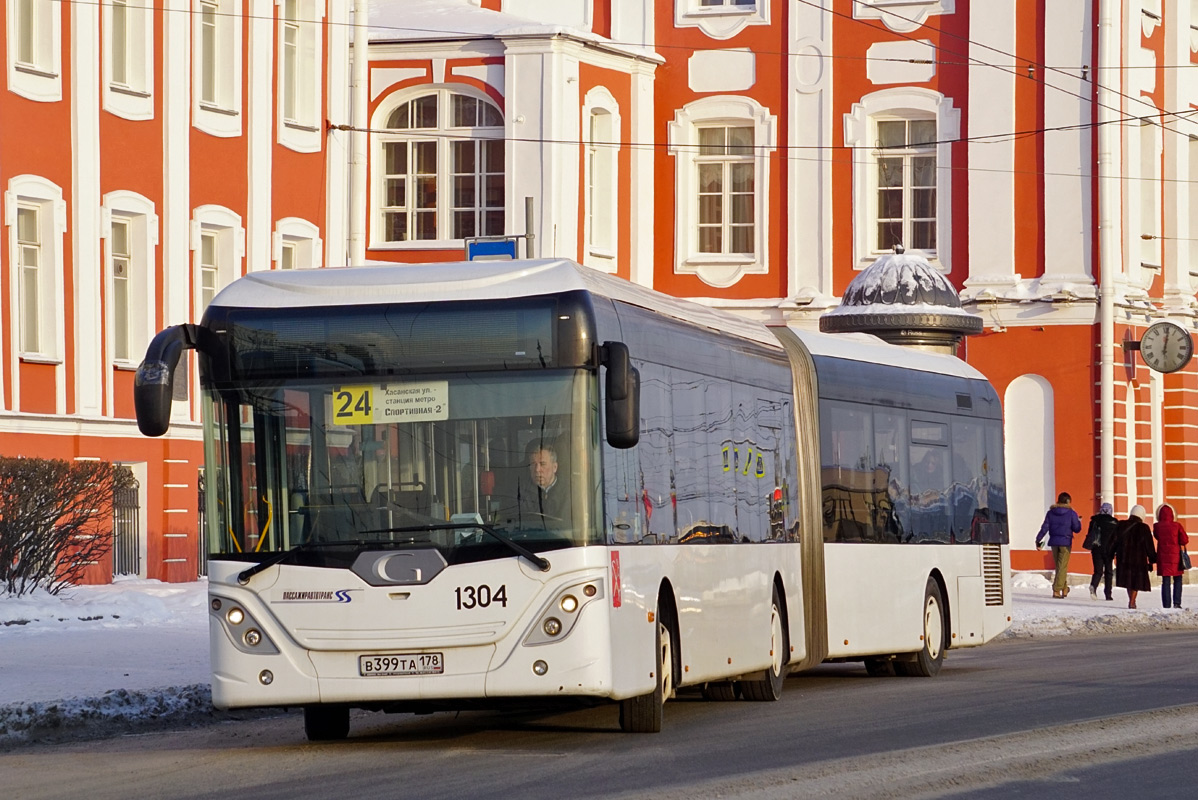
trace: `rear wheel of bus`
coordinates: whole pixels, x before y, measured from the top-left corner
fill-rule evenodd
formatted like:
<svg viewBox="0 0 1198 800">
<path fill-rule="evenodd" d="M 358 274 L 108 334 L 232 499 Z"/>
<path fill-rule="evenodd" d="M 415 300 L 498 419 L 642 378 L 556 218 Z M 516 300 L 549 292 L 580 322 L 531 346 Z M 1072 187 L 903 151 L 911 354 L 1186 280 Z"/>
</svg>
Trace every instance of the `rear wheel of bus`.
<svg viewBox="0 0 1198 800">
<path fill-rule="evenodd" d="M 675 642 L 672 630 L 662 615 L 659 607 L 656 617 L 656 686 L 653 692 L 642 696 L 630 698 L 620 701 L 620 724 L 623 731 L 633 733 L 655 733 L 661 731 L 664 714 L 664 704 L 674 693 L 674 680 L 673 671 Z"/>
<path fill-rule="evenodd" d="M 914 660 L 895 662 L 895 670 L 900 675 L 919 677 L 933 677 L 941 670 L 945 654 L 945 637 L 946 625 L 943 598 L 939 585 L 935 579 L 930 577 L 926 585 L 922 619 L 923 633 L 923 648 L 915 654 Z"/>
<path fill-rule="evenodd" d="M 771 630 L 770 653 L 773 661 L 762 679 L 742 681 L 740 685 L 744 697 L 749 700 L 758 701 L 774 701 L 780 699 L 787 671 L 785 666 L 789 656 L 789 646 L 786 622 L 778 586 L 774 584 L 771 611 Z"/>
<path fill-rule="evenodd" d="M 312 705 L 304 708 L 304 724 L 306 736 L 309 741 L 326 741 L 343 740 L 348 736 L 349 728 L 349 708 L 342 706 Z"/>
</svg>

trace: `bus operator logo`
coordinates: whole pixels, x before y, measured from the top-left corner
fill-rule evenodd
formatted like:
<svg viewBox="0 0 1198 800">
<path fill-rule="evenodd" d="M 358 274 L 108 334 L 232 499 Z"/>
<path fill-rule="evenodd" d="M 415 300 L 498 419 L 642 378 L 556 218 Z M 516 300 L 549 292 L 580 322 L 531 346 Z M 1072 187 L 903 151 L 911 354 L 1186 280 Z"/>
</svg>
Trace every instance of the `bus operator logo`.
<svg viewBox="0 0 1198 800">
<path fill-rule="evenodd" d="M 348 603 L 352 601 L 349 590 L 312 590 L 308 591 L 296 590 L 287 590 L 282 592 L 281 602 L 325 602 Z"/>
</svg>

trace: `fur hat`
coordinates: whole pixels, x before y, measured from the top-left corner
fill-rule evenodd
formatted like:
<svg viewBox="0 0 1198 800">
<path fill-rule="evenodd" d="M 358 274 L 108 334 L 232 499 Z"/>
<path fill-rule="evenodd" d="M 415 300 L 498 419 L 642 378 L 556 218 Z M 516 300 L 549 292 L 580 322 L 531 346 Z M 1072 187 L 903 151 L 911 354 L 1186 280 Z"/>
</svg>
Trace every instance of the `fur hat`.
<svg viewBox="0 0 1198 800">
<path fill-rule="evenodd" d="M 1102 503 L 1100 507 L 1100 513 L 1107 515 L 1112 515 L 1113 511 L 1113 506 L 1109 503 Z"/>
<path fill-rule="evenodd" d="M 1130 517 L 1136 517 L 1142 520 L 1146 518 L 1147 513 L 1145 508 L 1141 505 L 1137 504 L 1130 509 L 1129 514 Z"/>
</svg>

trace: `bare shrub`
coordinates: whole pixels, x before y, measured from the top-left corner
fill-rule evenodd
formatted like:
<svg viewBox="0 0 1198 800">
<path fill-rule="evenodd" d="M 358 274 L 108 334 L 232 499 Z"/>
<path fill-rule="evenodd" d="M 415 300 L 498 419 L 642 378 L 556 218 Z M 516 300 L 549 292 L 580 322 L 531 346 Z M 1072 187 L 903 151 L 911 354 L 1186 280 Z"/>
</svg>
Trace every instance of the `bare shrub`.
<svg viewBox="0 0 1198 800">
<path fill-rule="evenodd" d="M 55 595 L 66 586 L 78 582 L 89 565 L 103 558 L 112 546 L 113 503 L 115 490 L 131 482 L 132 476 L 128 470 L 103 461 L 69 461 L 52 459 L 0 457 L 0 590 L 19 596 L 40 587 Z"/>
</svg>

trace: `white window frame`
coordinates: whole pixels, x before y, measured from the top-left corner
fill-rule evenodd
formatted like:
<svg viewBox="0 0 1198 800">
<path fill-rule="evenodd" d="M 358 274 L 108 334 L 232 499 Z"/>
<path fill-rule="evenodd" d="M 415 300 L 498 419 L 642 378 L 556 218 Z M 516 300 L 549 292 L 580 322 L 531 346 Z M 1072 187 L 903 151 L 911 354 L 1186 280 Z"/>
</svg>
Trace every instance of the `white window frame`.
<svg viewBox="0 0 1198 800">
<path fill-rule="evenodd" d="M 930 17 L 955 13 L 956 0 L 853 0 L 853 19 L 869 19 L 880 20 L 890 29 L 897 32 L 909 33 L 923 26 Z"/>
<path fill-rule="evenodd" d="M 717 39 L 728 39 L 739 33 L 745 28 L 752 25 L 769 25 L 771 21 L 771 0 L 756 0 L 747 3 L 736 0 L 707 0 L 713 5 L 703 5 L 702 0 L 675 0 L 675 13 L 674 24 L 676 28 L 697 27 L 707 36 Z"/>
<path fill-rule="evenodd" d="M 214 295 L 242 274 L 245 251 L 245 230 L 240 216 L 228 208 L 214 205 L 205 205 L 195 209 L 191 223 L 192 275 L 193 297 L 193 320 L 197 322 L 202 318 L 206 305 L 203 300 L 202 272 L 203 240 L 211 235 L 215 244 L 215 265 L 216 269 Z"/>
<path fill-rule="evenodd" d="M 104 195 L 102 210 L 103 220 L 102 235 L 107 243 L 104 249 L 104 273 L 107 286 L 106 329 L 108 333 L 106 342 L 111 363 L 118 368 L 127 369 L 136 368 L 157 328 L 155 253 L 159 238 L 159 220 L 152 201 L 137 193 L 120 190 Z M 116 293 L 116 270 L 113 230 L 116 221 L 128 224 L 129 269 L 125 281 L 128 293 L 126 358 L 118 357 Z"/>
<path fill-rule="evenodd" d="M 103 53 L 103 105 L 105 110 L 123 118 L 133 120 L 153 119 L 154 48 L 153 9 L 145 0 L 119 0 L 124 7 L 124 50 L 125 72 L 124 80 L 119 80 L 118 51 L 121 45 L 116 39 L 118 14 L 116 0 L 104 0 L 102 7 Z"/>
<path fill-rule="evenodd" d="M 272 259 L 277 269 L 297 269 L 318 268 L 322 266 L 323 245 L 319 228 L 314 224 L 299 217 L 288 217 L 277 221 L 275 231 L 272 236 Z M 284 262 L 289 256 L 292 261 L 288 267 Z"/>
<path fill-rule="evenodd" d="M 320 150 L 322 137 L 321 116 L 323 53 L 323 35 L 324 3 L 319 0 L 275 0 L 278 20 L 277 107 L 277 121 L 278 141 L 282 145 L 298 152 L 316 152 Z M 289 116 L 286 99 L 288 92 L 293 93 L 294 108 Z M 294 19 L 289 20 L 286 16 L 289 1 L 294 4 Z"/>
<path fill-rule="evenodd" d="M 935 119 L 937 128 L 936 165 L 937 183 L 937 250 L 921 252 L 932 266 L 946 273 L 951 270 L 952 218 L 952 142 L 960 137 L 960 113 L 951 99 L 935 91 L 914 87 L 896 87 L 875 92 L 863 97 L 844 118 L 845 145 L 853 149 L 853 185 L 854 265 L 856 269 L 865 269 L 884 253 L 875 249 L 877 214 L 876 122 L 881 119 L 916 118 Z"/>
<path fill-rule="evenodd" d="M 8 88 L 18 95 L 37 102 L 54 102 L 62 100 L 62 16 L 67 6 L 55 0 L 7 0 L 5 4 Z M 19 60 L 23 30 L 28 30 L 32 40 L 32 53 L 29 59 Z M 30 16 L 24 15 L 26 11 L 32 12 Z"/>
<path fill-rule="evenodd" d="M 371 247 L 375 249 L 417 250 L 461 248 L 464 240 L 444 237 L 453 230 L 452 142 L 466 140 L 474 141 L 504 139 L 506 126 L 455 128 L 449 124 L 452 120 L 452 96 L 459 95 L 475 99 L 493 107 L 503 119 L 503 109 L 485 93 L 464 84 L 427 84 L 398 92 L 381 102 L 372 116 L 371 129 L 378 131 L 385 130 L 390 114 L 405 103 L 430 94 L 436 94 L 438 127 L 391 133 L 372 134 Z M 437 141 L 436 227 L 438 239 L 410 239 L 402 241 L 391 241 L 384 238 L 385 214 L 390 209 L 385 204 L 387 175 L 385 144 L 399 141 L 430 141 Z M 511 154 L 505 152 L 503 174 L 505 199 L 503 208 L 505 229 L 511 218 L 507 205 L 507 194 L 510 183 L 506 173 Z M 475 209 L 484 208 L 485 187 L 480 187 Z M 415 189 L 410 179 L 407 185 L 408 197 L 414 196 Z M 483 235 L 482 230 L 476 230 L 476 235 Z"/>
<path fill-rule="evenodd" d="M 585 95 L 582 113 L 582 128 L 584 132 L 584 236 L 583 264 L 613 274 L 617 266 L 620 219 L 618 207 L 620 144 L 623 137 L 618 103 L 606 87 L 595 87 Z M 601 141 L 596 137 L 594 123 L 601 121 L 607 126 Z"/>
<path fill-rule="evenodd" d="M 769 201 L 770 155 L 777 147 L 777 117 L 751 98 L 735 96 L 714 96 L 694 101 L 679 109 L 668 127 L 668 152 L 675 157 L 676 192 L 675 271 L 684 274 L 694 274 L 706 283 L 719 288 L 731 286 L 747 274 L 766 274 L 769 270 Z M 754 252 L 750 255 L 700 253 L 698 241 L 698 130 L 705 125 L 752 126 L 754 133 Z"/>
<path fill-rule="evenodd" d="M 241 105 L 242 101 L 242 0 L 192 0 L 192 81 L 192 118 L 194 127 L 212 135 L 225 138 L 240 136 L 242 123 Z M 204 45 L 205 29 L 210 20 L 214 26 L 212 30 L 214 54 L 214 97 L 210 100 L 203 100 L 205 63 L 204 58 Z M 215 12 L 209 21 L 205 18 L 204 6 L 214 7 Z"/>
<path fill-rule="evenodd" d="M 61 364 L 65 353 L 65 333 L 63 311 L 65 307 L 64 272 L 64 240 L 66 229 L 66 204 L 60 187 L 39 176 L 21 175 L 10 180 L 4 197 L 5 224 L 8 228 L 9 264 L 14 266 L 9 272 L 9 297 L 16 298 L 12 305 L 15 310 L 10 319 L 10 332 L 22 361 Z M 35 347 L 25 347 L 22 276 L 17 266 L 21 262 L 18 250 L 17 220 L 19 208 L 34 208 L 38 213 L 39 257 L 37 287 L 38 341 Z"/>
</svg>

